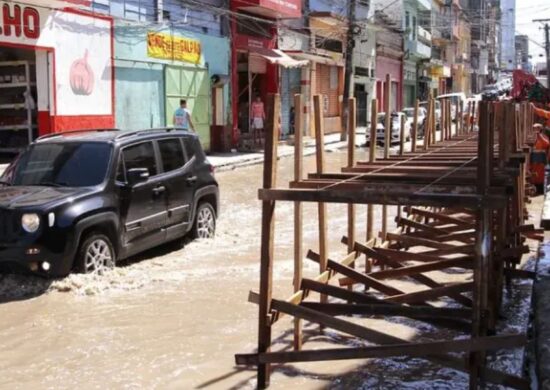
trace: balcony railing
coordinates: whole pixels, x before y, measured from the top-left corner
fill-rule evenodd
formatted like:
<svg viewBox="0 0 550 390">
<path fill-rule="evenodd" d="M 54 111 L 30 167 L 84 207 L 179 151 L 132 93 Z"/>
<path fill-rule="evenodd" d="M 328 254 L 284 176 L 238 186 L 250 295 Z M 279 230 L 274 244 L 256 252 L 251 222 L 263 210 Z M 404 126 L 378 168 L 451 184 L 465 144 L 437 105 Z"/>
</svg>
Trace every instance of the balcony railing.
<svg viewBox="0 0 550 390">
<path fill-rule="evenodd" d="M 431 45 L 432 39 L 432 34 L 427 30 L 420 26 L 418 28 L 417 34 L 419 41 L 420 41 L 428 45 Z"/>
<path fill-rule="evenodd" d="M 432 58 L 431 57 L 431 52 L 432 54 L 431 46 L 429 46 L 419 41 L 412 40 L 408 40 L 406 43 L 406 48 L 409 52 L 410 55 L 421 58 L 426 59 Z"/>
</svg>

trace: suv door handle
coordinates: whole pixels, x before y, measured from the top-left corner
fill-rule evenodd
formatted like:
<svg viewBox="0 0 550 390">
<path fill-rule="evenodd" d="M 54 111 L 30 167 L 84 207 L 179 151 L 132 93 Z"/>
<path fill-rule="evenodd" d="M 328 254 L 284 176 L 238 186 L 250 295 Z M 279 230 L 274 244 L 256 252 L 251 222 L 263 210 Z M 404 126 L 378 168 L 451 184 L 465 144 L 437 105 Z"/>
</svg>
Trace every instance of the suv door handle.
<svg viewBox="0 0 550 390">
<path fill-rule="evenodd" d="M 188 178 L 187 177 L 186 182 L 190 185 L 191 185 L 195 184 L 197 180 L 197 176 L 192 176 Z"/>
<path fill-rule="evenodd" d="M 165 192 L 166 191 L 166 187 L 164 186 L 159 186 L 153 189 L 153 193 L 156 195 L 159 195 Z"/>
</svg>

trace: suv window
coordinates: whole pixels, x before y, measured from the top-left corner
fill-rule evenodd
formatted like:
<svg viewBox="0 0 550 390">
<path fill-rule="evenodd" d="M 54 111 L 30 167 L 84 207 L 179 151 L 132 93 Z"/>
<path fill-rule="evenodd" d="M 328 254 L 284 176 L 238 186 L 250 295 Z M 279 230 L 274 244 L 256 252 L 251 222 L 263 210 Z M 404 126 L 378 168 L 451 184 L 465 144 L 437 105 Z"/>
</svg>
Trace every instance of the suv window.
<svg viewBox="0 0 550 390">
<path fill-rule="evenodd" d="M 195 151 L 193 145 L 193 139 L 189 138 L 183 138 L 184 145 L 186 154 L 188 160 L 191 160 L 194 155 L 195 155 Z"/>
<path fill-rule="evenodd" d="M 167 139 L 165 140 L 159 140 L 158 143 L 159 147 L 164 170 L 164 172 L 170 172 L 179 169 L 185 165 L 185 160 L 183 152 L 183 148 L 180 139 Z"/>
<path fill-rule="evenodd" d="M 155 155 L 153 144 L 152 142 L 146 142 L 130 146 L 125 148 L 122 153 L 124 160 L 125 173 L 131 169 L 138 168 L 148 168 L 150 176 L 154 176 L 158 174 L 158 170 Z"/>
</svg>

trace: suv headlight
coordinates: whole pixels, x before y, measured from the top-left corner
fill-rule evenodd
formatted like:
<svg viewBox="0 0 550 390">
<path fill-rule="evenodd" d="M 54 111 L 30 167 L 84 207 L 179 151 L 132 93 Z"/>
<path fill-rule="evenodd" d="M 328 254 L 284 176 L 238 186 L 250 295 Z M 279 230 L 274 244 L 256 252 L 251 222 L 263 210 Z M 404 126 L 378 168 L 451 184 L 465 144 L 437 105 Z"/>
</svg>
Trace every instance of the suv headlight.
<svg viewBox="0 0 550 390">
<path fill-rule="evenodd" d="M 21 222 L 22 222 L 22 226 L 25 231 L 29 233 L 34 233 L 39 229 L 40 225 L 40 217 L 36 214 L 23 214 Z"/>
</svg>

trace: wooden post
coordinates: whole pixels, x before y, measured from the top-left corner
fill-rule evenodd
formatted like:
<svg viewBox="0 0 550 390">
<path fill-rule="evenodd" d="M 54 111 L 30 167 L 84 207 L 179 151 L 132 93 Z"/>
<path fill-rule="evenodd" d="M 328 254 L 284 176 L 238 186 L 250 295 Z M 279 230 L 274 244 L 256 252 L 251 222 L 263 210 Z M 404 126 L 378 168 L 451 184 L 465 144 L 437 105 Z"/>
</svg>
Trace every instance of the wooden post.
<svg viewBox="0 0 550 390">
<path fill-rule="evenodd" d="M 272 295 L 272 285 L 274 254 L 275 212 L 275 201 L 262 201 L 262 220 L 261 243 L 259 322 L 258 345 L 258 352 L 262 353 L 269 352 L 271 345 L 271 326 L 269 314 Z M 276 185 L 277 169 L 277 151 L 278 137 L 277 124 L 280 113 L 280 96 L 277 94 L 268 96 L 268 113 L 266 127 L 266 134 L 265 157 L 263 179 L 263 188 L 268 189 L 272 188 Z M 269 385 L 270 373 L 270 368 L 269 364 L 259 364 L 257 374 L 258 388 L 265 388 Z"/>
<path fill-rule="evenodd" d="M 314 95 L 314 102 L 315 124 L 316 150 L 316 165 L 318 175 L 324 173 L 324 126 L 322 106 L 321 103 L 322 98 L 321 95 Z M 327 210 L 325 203 L 318 203 L 319 245 L 320 263 L 320 272 L 322 273 L 326 271 L 328 262 L 327 239 L 327 224 L 326 220 Z M 321 295 L 321 302 L 325 303 L 327 300 L 327 295 Z"/>
<path fill-rule="evenodd" d="M 459 116 L 457 120 L 457 131 L 458 135 L 462 135 L 463 133 L 463 129 L 464 121 L 463 123 L 464 117 L 464 103 L 461 99 L 459 106 Z"/>
<path fill-rule="evenodd" d="M 430 143 L 431 137 L 432 128 L 434 124 L 432 120 L 432 114 L 431 97 L 430 97 L 427 102 L 427 111 L 428 109 L 426 125 L 424 134 L 423 149 L 425 151 L 427 151 Z"/>
<path fill-rule="evenodd" d="M 372 102 L 371 113 L 370 142 L 369 145 L 369 162 L 372 162 L 376 161 L 376 151 L 377 123 L 378 109 L 377 111 L 378 101 L 374 98 Z M 367 205 L 367 232 L 366 236 L 367 242 L 374 238 L 374 209 L 372 204 Z M 372 264 L 368 257 L 366 257 L 365 262 L 365 269 L 366 273 L 370 273 L 372 269 Z"/>
<path fill-rule="evenodd" d="M 443 99 L 441 101 L 441 140 L 445 140 L 447 137 L 447 100 Z"/>
<path fill-rule="evenodd" d="M 476 117 L 478 117 L 478 115 L 476 115 L 476 106 L 478 106 L 475 101 L 473 102 L 472 103 L 472 117 L 470 126 L 470 132 L 474 132 L 475 128 Z"/>
<path fill-rule="evenodd" d="M 402 120 L 400 126 L 400 142 L 399 155 L 402 156 L 404 155 L 405 137 L 405 120 Z"/>
<path fill-rule="evenodd" d="M 384 142 L 384 159 L 389 159 L 389 151 L 391 139 L 391 123 L 392 125 L 391 116 L 392 109 L 391 104 L 391 78 L 389 74 L 387 74 L 386 79 L 384 100 L 385 112 L 386 117 L 385 118 L 385 135 Z"/>
<path fill-rule="evenodd" d="M 293 282 L 294 292 L 299 291 L 303 274 L 303 248 L 302 244 L 303 238 L 303 207 L 301 202 L 294 202 L 294 277 Z M 303 96 L 299 94 L 294 95 L 295 106 L 295 143 L 294 156 L 295 160 L 294 171 L 294 181 L 301 181 L 303 178 L 303 125 L 304 121 L 303 102 Z M 298 318 L 294 318 L 294 349 L 300 351 L 303 343 L 302 334 L 302 320 Z"/>
<path fill-rule="evenodd" d="M 418 119 L 419 107 L 420 101 L 417 99 L 415 103 L 414 114 L 413 122 L 412 135 L 412 141 L 411 150 L 413 153 L 417 151 L 417 146 L 418 126 L 419 126 Z"/>
<path fill-rule="evenodd" d="M 356 120 L 356 98 L 349 98 L 348 133 L 348 167 L 351 168 L 355 165 L 355 150 Z M 349 239 L 348 248 L 348 253 L 352 253 L 354 250 L 354 244 L 356 240 L 356 233 L 355 229 L 356 219 L 356 206 L 351 203 L 348 206 L 348 235 Z M 354 269 L 355 263 L 349 265 Z M 354 286 L 349 286 L 350 290 L 352 290 Z"/>
<path fill-rule="evenodd" d="M 487 332 L 488 286 L 488 280 L 490 269 L 490 258 L 492 250 L 493 233 L 491 228 L 492 210 L 487 207 L 477 212 L 476 239 L 476 260 L 474 268 L 473 312 L 472 325 L 472 338 L 483 337 Z M 490 130 L 489 106 L 487 102 L 481 102 L 480 107 L 478 153 L 478 194 L 485 196 L 489 188 L 492 172 L 493 155 L 492 151 L 493 146 L 490 142 Z M 470 389 L 478 389 L 480 368 L 485 358 L 484 353 L 470 353 Z"/>
<path fill-rule="evenodd" d="M 391 115 L 392 110 L 391 103 L 391 78 L 388 73 L 386 77 L 385 94 L 385 104 L 386 110 L 385 125 L 385 131 L 384 154 L 384 159 L 389 159 L 390 155 L 391 131 L 392 120 Z M 387 232 L 387 206 L 383 204 L 382 209 L 382 225 L 381 229 L 384 237 Z"/>
</svg>

